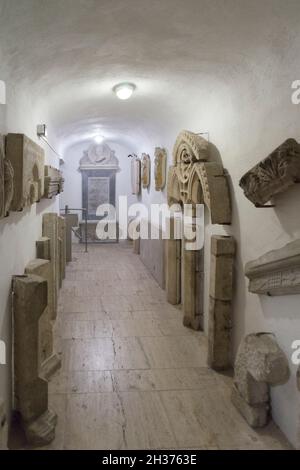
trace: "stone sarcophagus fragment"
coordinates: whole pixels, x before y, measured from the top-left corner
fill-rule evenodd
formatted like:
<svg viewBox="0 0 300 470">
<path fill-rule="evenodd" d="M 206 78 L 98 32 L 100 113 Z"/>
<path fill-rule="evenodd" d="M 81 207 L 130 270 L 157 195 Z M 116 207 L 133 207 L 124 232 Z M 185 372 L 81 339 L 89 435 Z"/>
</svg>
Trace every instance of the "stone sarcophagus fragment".
<svg viewBox="0 0 300 470">
<path fill-rule="evenodd" d="M 41 199 L 44 193 L 44 150 L 34 142 L 23 134 L 8 134 L 6 138 L 6 155 L 12 166 L 14 174 L 14 191 L 10 209 L 14 211 L 19 211 L 26 207 L 31 205 Z"/>
<path fill-rule="evenodd" d="M 21 420 L 28 442 L 37 446 L 47 444 L 53 440 L 55 436 L 55 429 L 57 418 L 55 414 L 48 409 L 48 382 L 39 376 L 39 321 L 43 313 L 47 306 L 47 281 L 39 276 L 31 275 L 13 276 L 13 292 L 14 338 L 14 380 L 15 408 L 19 412 Z"/>
<path fill-rule="evenodd" d="M 257 259 L 246 263 L 245 270 L 245 274 L 249 279 L 249 291 L 253 293 L 262 294 L 272 296 L 296 294 L 300 294 L 300 239 L 289 243 L 282 248 L 268 252 Z"/>
<path fill-rule="evenodd" d="M 44 193 L 43 197 L 46 198 L 50 199 L 55 196 L 62 192 L 63 192 L 64 186 L 64 179 L 61 171 L 51 166 L 46 165 L 44 168 Z"/>
<path fill-rule="evenodd" d="M 241 178 L 240 183 L 246 197 L 257 207 L 262 207 L 275 195 L 284 191 L 296 183 L 300 182 L 300 145 L 295 139 L 289 138 L 278 147 L 267 157 L 252 168 Z"/>
<path fill-rule="evenodd" d="M 45 259 L 36 259 L 31 261 L 25 268 L 25 274 L 38 276 L 47 281 L 47 305 L 39 320 L 39 364 L 40 376 L 48 380 L 52 374 L 60 368 L 61 364 L 60 358 L 54 353 L 53 346 L 53 323 L 52 318 L 54 317 L 53 310 L 53 282 L 51 261 L 47 258 Z M 50 239 L 46 239 L 44 243 L 49 243 Z"/>
<path fill-rule="evenodd" d="M 13 168 L 9 160 L 6 158 L 5 153 L 4 136 L 0 135 L 0 219 L 7 216 L 9 213 L 14 192 L 14 183 L 13 179 L 14 177 L 14 173 Z"/>
<path fill-rule="evenodd" d="M 270 413 L 270 386 L 283 384 L 289 379 L 289 368 L 287 359 L 284 353 L 277 344 L 275 336 L 270 333 L 254 333 L 246 336 L 242 341 L 239 348 L 235 364 L 234 373 L 234 383 L 232 393 L 232 402 L 244 417 L 250 426 L 255 427 L 262 427 L 267 424 Z"/>
<path fill-rule="evenodd" d="M 208 363 L 211 368 L 218 370 L 223 370 L 230 367 L 230 352 L 231 354 L 230 339 L 232 310 L 233 282 L 233 269 L 235 253 L 235 240 L 230 236 L 221 236 L 213 235 L 211 239 L 211 256 L 210 279 L 209 302 L 208 345 Z"/>
</svg>

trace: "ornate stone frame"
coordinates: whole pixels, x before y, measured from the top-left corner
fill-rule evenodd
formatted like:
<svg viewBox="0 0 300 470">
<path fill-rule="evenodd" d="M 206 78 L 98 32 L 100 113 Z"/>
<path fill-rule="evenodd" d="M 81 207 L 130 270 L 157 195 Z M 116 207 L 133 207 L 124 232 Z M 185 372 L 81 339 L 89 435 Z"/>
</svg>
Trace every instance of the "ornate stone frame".
<svg viewBox="0 0 300 470">
<path fill-rule="evenodd" d="M 221 163 L 207 161 L 209 157 L 208 150 L 208 141 L 194 133 L 184 130 L 178 136 L 175 143 L 173 153 L 173 163 L 168 172 L 167 193 L 169 206 L 176 205 L 190 204 L 194 207 L 198 204 L 204 204 L 209 208 L 212 224 L 231 224 L 231 209 L 229 189 L 226 174 Z M 182 270 L 179 265 L 179 254 L 182 248 L 181 241 L 174 238 L 171 231 L 171 236 L 167 248 L 167 277 L 166 282 L 167 298 L 170 303 L 175 304 L 180 303 L 181 293 L 181 281 L 183 285 L 185 294 L 183 300 L 184 324 L 198 330 L 202 324 L 201 313 L 197 312 L 196 292 L 198 288 L 199 279 L 197 279 L 196 258 L 197 252 L 184 250 L 182 254 L 184 266 L 183 273 L 184 279 L 180 279 Z M 171 218 L 171 229 L 172 229 L 174 222 Z"/>
</svg>

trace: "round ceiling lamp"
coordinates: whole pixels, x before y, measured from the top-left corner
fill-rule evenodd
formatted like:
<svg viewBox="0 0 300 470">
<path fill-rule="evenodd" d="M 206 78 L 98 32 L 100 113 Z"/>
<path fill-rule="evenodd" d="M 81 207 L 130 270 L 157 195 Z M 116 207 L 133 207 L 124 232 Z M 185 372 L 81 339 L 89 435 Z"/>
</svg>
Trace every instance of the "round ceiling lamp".
<svg viewBox="0 0 300 470">
<path fill-rule="evenodd" d="M 97 144 L 101 144 L 103 142 L 104 138 L 103 136 L 99 134 L 100 135 L 96 135 L 94 139 Z"/>
<path fill-rule="evenodd" d="M 129 83 L 126 82 L 118 84 L 112 89 L 118 98 L 122 100 L 126 100 L 130 98 L 136 88 L 136 87 L 133 83 Z"/>
</svg>

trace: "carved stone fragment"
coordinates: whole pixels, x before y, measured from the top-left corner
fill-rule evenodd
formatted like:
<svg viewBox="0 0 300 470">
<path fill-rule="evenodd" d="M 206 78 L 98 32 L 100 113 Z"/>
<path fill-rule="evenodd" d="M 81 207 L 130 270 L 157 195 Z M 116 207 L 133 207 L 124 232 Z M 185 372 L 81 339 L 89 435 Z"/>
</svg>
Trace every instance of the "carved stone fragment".
<svg viewBox="0 0 300 470">
<path fill-rule="evenodd" d="M 50 239 L 50 257 L 52 276 L 52 281 L 53 289 L 52 293 L 53 299 L 52 320 L 56 320 L 57 310 L 57 303 L 59 287 L 60 271 L 59 241 L 58 232 L 58 217 L 56 213 L 47 213 L 43 215 L 42 231 L 43 237 L 46 237 Z M 40 258 L 43 258 L 40 252 L 36 255 Z M 36 245 L 39 246 L 39 243 Z"/>
<path fill-rule="evenodd" d="M 7 450 L 8 432 L 8 422 L 5 408 L 5 404 L 4 402 L 0 397 L 0 450 Z"/>
<path fill-rule="evenodd" d="M 167 155 L 165 149 L 159 148 L 161 147 L 157 147 L 155 148 L 154 159 L 154 171 L 155 187 L 156 191 L 159 191 L 163 189 L 166 183 L 166 173 Z"/>
<path fill-rule="evenodd" d="M 6 138 L 6 155 L 13 168 L 14 174 L 14 192 L 10 210 L 18 211 L 39 201 L 44 193 L 44 152 L 42 148 L 23 134 L 8 134 Z"/>
<path fill-rule="evenodd" d="M 230 337 L 232 308 L 231 304 L 232 298 L 233 270 L 233 265 L 235 253 L 235 242 L 233 238 L 229 236 L 219 236 L 213 235 L 211 239 L 211 255 L 210 278 L 210 288 L 209 292 L 210 298 L 208 332 L 208 363 L 211 368 L 218 370 L 222 370 L 230 367 Z"/>
<path fill-rule="evenodd" d="M 141 185 L 141 163 L 140 159 L 136 156 L 134 155 L 131 160 L 131 182 L 132 194 L 137 195 L 140 193 Z"/>
<path fill-rule="evenodd" d="M 45 165 L 44 170 L 44 196 L 42 197 L 50 199 L 60 193 L 63 192 L 64 183 L 64 179 L 60 170 L 57 169 L 47 165 Z"/>
<path fill-rule="evenodd" d="M 242 341 L 239 348 L 235 364 L 234 386 L 232 394 L 232 400 L 234 404 L 247 421 L 251 427 L 262 427 L 267 424 L 270 406 L 270 399 L 269 386 L 283 384 L 289 379 L 289 368 L 287 359 L 284 353 L 278 345 L 274 336 L 270 333 L 256 333 L 247 335 Z"/>
<path fill-rule="evenodd" d="M 4 137 L 0 134 L 0 219 L 8 215 L 10 209 L 14 191 L 14 187 L 13 182 L 14 172 L 11 164 L 9 160 L 5 157 L 4 144 Z"/>
<path fill-rule="evenodd" d="M 253 293 L 262 294 L 271 296 L 296 294 L 300 294 L 300 240 L 296 240 L 279 249 L 268 252 L 257 259 L 246 263 L 245 268 L 245 274 L 249 279 L 249 291 Z"/>
<path fill-rule="evenodd" d="M 289 138 L 278 147 L 267 157 L 256 165 L 241 178 L 240 183 L 246 197 L 257 207 L 263 206 L 267 202 L 275 195 L 284 191 L 296 183 L 300 182 L 300 146 L 295 139 Z"/>
<path fill-rule="evenodd" d="M 59 216 L 58 219 L 58 226 L 59 244 L 59 248 L 60 270 L 60 287 L 62 286 L 62 282 L 65 277 L 66 263 L 66 221 L 64 217 Z"/>
<path fill-rule="evenodd" d="M 141 166 L 141 174 L 142 184 L 143 188 L 148 188 L 150 184 L 150 169 L 151 163 L 150 156 L 147 154 L 143 153 L 142 155 Z"/>
<path fill-rule="evenodd" d="M 40 318 L 39 323 L 39 366 L 40 374 L 44 379 L 49 379 L 52 374 L 59 369 L 61 365 L 61 361 L 58 356 L 54 353 L 53 346 L 53 324 L 52 320 L 53 316 L 53 283 L 51 262 L 47 259 L 35 259 L 28 264 L 25 269 L 26 274 L 39 276 L 47 281 L 47 294 L 48 304 Z"/>
<path fill-rule="evenodd" d="M 14 325 L 14 381 L 15 401 L 16 409 L 20 413 L 21 423 L 24 429 L 28 442 L 37 446 L 47 444 L 53 440 L 55 436 L 55 429 L 57 418 L 55 414 L 48 409 L 48 383 L 43 379 L 39 377 L 39 320 L 47 306 L 47 281 L 38 276 L 30 275 L 26 276 L 14 276 L 13 281 L 14 303 L 13 301 Z"/>
<path fill-rule="evenodd" d="M 72 228 L 74 227 L 78 227 L 78 222 L 79 224 L 78 218 L 78 214 L 72 214 L 68 213 L 66 214 L 62 214 L 66 222 L 66 262 L 71 262 L 72 260 Z"/>
</svg>

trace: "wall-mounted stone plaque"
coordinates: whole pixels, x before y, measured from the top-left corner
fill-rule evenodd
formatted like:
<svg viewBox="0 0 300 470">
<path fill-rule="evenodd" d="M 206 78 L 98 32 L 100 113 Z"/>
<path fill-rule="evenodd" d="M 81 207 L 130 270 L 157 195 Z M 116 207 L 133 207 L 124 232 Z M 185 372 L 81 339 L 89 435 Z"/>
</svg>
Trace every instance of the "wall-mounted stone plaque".
<svg viewBox="0 0 300 470">
<path fill-rule="evenodd" d="M 14 192 L 10 210 L 17 211 L 22 210 L 24 207 L 29 206 L 40 200 L 44 193 L 44 150 L 34 142 L 23 134 L 8 134 L 6 138 L 6 155 L 13 168 L 14 174 Z"/>
<path fill-rule="evenodd" d="M 6 158 L 5 153 L 4 136 L 0 135 L 0 219 L 8 215 L 10 208 L 13 196 L 14 190 L 14 181 L 13 183 L 14 172 L 10 161 Z"/>
<path fill-rule="evenodd" d="M 282 248 L 268 252 L 257 259 L 246 263 L 245 268 L 245 274 L 249 279 L 249 291 L 253 293 L 262 294 L 272 296 L 281 295 L 300 294 L 300 239 L 289 243 Z"/>
<path fill-rule="evenodd" d="M 140 192 L 141 188 L 141 162 L 139 158 L 135 155 L 133 155 L 131 159 L 131 182 L 132 194 L 137 196 Z"/>
<path fill-rule="evenodd" d="M 50 199 L 60 193 L 63 192 L 64 184 L 64 179 L 60 170 L 57 169 L 47 165 L 45 165 L 44 170 L 44 198 L 46 198 Z"/>
<path fill-rule="evenodd" d="M 245 196 L 257 207 L 263 206 L 275 195 L 284 191 L 296 183 L 300 183 L 300 146 L 295 139 L 288 139 L 278 147 L 267 157 L 256 165 L 243 176 L 240 181 L 240 185 L 244 191 Z"/>
<path fill-rule="evenodd" d="M 141 174 L 142 184 L 143 188 L 148 188 L 150 184 L 150 171 L 151 163 L 150 156 L 147 154 L 143 153 L 142 155 L 141 166 Z"/>
<path fill-rule="evenodd" d="M 160 147 L 156 147 L 155 150 L 154 167 L 154 171 L 155 187 L 156 191 L 159 191 L 163 189 L 165 185 L 166 181 L 166 166 L 167 158 L 166 151 Z"/>
<path fill-rule="evenodd" d="M 116 190 L 116 173 L 119 169 L 118 159 L 116 158 L 115 153 L 107 144 L 103 144 L 99 145 L 92 145 L 84 153 L 84 155 L 80 161 L 80 165 L 79 169 L 82 174 L 82 207 L 87 209 L 87 216 L 88 220 L 101 220 L 104 216 L 97 215 L 97 208 L 103 204 L 110 204 L 115 206 Z"/>
</svg>

